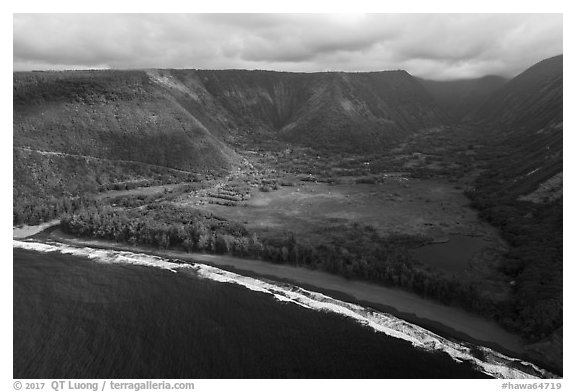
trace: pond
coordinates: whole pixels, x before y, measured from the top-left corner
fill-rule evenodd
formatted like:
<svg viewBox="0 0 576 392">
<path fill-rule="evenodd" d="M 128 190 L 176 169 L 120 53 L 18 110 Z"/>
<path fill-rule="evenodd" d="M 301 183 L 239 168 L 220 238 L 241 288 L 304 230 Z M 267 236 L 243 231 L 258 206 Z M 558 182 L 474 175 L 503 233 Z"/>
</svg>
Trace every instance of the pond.
<svg viewBox="0 0 576 392">
<path fill-rule="evenodd" d="M 487 241 L 481 237 L 474 237 L 462 235 L 452 235 L 447 243 L 437 243 L 423 246 L 413 250 L 413 253 L 418 260 L 423 263 L 449 272 L 460 273 L 464 271 L 469 263 L 476 254 L 486 247 Z"/>
</svg>

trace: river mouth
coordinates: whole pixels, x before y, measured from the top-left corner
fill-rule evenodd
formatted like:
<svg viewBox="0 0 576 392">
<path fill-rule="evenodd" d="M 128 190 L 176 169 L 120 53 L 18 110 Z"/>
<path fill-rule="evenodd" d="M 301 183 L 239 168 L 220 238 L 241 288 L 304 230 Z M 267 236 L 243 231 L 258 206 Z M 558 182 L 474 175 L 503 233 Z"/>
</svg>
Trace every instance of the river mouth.
<svg viewBox="0 0 576 392">
<path fill-rule="evenodd" d="M 465 272 L 473 258 L 485 249 L 491 243 L 484 238 L 462 235 L 452 235 L 447 242 L 437 243 L 422 246 L 413 250 L 412 253 L 418 261 L 424 264 L 450 273 L 461 274 Z"/>
</svg>

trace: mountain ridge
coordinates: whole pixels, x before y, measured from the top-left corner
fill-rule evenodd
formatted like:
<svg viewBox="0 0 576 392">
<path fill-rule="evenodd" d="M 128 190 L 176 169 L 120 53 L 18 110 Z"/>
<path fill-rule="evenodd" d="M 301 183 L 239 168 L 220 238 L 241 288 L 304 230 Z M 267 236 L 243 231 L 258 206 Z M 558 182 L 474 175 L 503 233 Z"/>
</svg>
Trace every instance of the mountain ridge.
<svg viewBox="0 0 576 392">
<path fill-rule="evenodd" d="M 563 55 L 559 55 L 541 61 L 533 65 L 508 82 L 497 91 L 481 106 L 471 115 L 471 119 L 483 123 L 499 124 L 514 128 L 525 128 L 531 130 L 537 130 L 550 125 L 550 122 L 557 122 L 562 115 L 563 103 L 562 105 Z"/>
</svg>

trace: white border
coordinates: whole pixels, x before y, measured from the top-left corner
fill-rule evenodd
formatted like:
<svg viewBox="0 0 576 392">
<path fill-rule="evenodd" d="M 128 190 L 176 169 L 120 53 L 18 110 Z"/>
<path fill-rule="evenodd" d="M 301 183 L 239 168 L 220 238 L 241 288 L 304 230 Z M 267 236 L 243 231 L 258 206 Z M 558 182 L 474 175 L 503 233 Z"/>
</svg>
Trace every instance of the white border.
<svg viewBox="0 0 576 392">
<path fill-rule="evenodd" d="M 122 2 L 115 0 L 101 0 L 93 2 L 85 2 L 68 0 L 44 1 L 35 0 L 2 2 L 1 22 L 3 53 L 12 53 L 12 12 L 141 12 L 161 13 L 168 12 L 392 12 L 449 13 L 455 12 L 540 13 L 564 13 L 564 48 L 571 48 L 574 44 L 574 15 L 568 1 L 552 0 L 533 2 L 487 0 L 470 5 L 466 2 L 441 0 L 433 1 L 388 2 L 363 0 L 322 2 L 307 0 L 293 0 L 283 3 L 256 0 L 194 2 L 165 0 L 160 2 L 156 1 Z M 353 389 L 403 391 L 408 390 L 479 391 L 500 390 L 501 381 L 437 380 L 303 380 L 195 380 L 197 390 L 274 391 L 314 390 L 349 391 Z M 11 192 L 5 191 L 3 195 L 2 222 L 2 238 L 5 242 L 5 256 L 2 261 L 2 310 L 6 316 L 2 322 L 3 349 L 0 366 L 2 390 L 12 391 L 12 260 L 9 243 L 11 228 L 7 226 L 11 219 Z M 12 183 L 12 110 L 12 71 L 12 57 L 5 54 L 0 89 L 3 109 L 2 162 L 4 169 L 2 179 L 5 184 Z M 572 206 L 574 161 L 571 154 L 567 154 L 564 173 L 565 197 L 567 201 L 564 212 L 564 241 L 568 245 L 565 249 L 564 277 L 574 277 L 574 252 L 569 247 L 574 210 Z M 563 390 L 569 390 L 574 378 L 572 370 L 574 365 L 571 354 L 574 341 L 570 332 L 575 330 L 573 317 L 574 285 L 565 278 L 564 293 L 565 302 L 564 331 L 564 353 L 565 358 Z M 564 107 L 573 108 L 574 59 L 571 51 L 564 51 L 565 70 Z M 564 144 L 566 151 L 574 151 L 574 136 L 573 117 L 569 109 L 565 114 L 564 122 L 565 134 Z"/>
</svg>

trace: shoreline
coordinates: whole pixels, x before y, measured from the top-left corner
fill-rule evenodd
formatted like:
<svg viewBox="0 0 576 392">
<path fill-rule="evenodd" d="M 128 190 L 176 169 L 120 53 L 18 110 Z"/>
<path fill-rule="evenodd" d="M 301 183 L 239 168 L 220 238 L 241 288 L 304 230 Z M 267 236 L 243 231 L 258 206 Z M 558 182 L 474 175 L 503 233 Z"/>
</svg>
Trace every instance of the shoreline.
<svg viewBox="0 0 576 392">
<path fill-rule="evenodd" d="M 45 239 L 58 241 L 72 245 L 152 254 L 160 257 L 179 259 L 187 262 L 200 263 L 228 270 L 242 275 L 261 278 L 298 285 L 303 288 L 325 293 L 338 299 L 365 305 L 397 316 L 448 336 L 493 348 L 507 354 L 523 356 L 527 353 L 521 338 L 504 330 L 494 322 L 464 310 L 420 297 L 415 294 L 396 288 L 391 288 L 357 280 L 351 280 L 324 272 L 252 259 L 246 259 L 230 256 L 199 253 L 188 253 L 176 250 L 161 250 L 143 246 L 136 246 L 103 240 L 78 238 L 62 233 L 58 228 L 46 234 Z"/>
<path fill-rule="evenodd" d="M 252 259 L 244 259 L 231 256 L 199 253 L 188 253 L 176 250 L 161 250 L 141 245 L 137 246 L 96 239 L 84 239 L 65 234 L 54 224 L 44 230 L 36 233 L 34 237 L 40 240 L 52 240 L 71 245 L 150 254 L 166 258 L 180 259 L 185 262 L 206 264 L 246 276 L 287 283 L 328 295 L 336 299 L 372 308 L 378 311 L 385 312 L 422 327 L 447 338 L 487 347 L 521 360 L 526 360 L 556 373 L 561 373 L 561 369 L 539 358 L 529 354 L 522 339 L 518 336 L 506 331 L 495 322 L 478 315 L 428 299 L 420 297 L 415 294 L 396 288 L 391 288 L 357 280 L 351 280 L 324 272 Z"/>
</svg>

